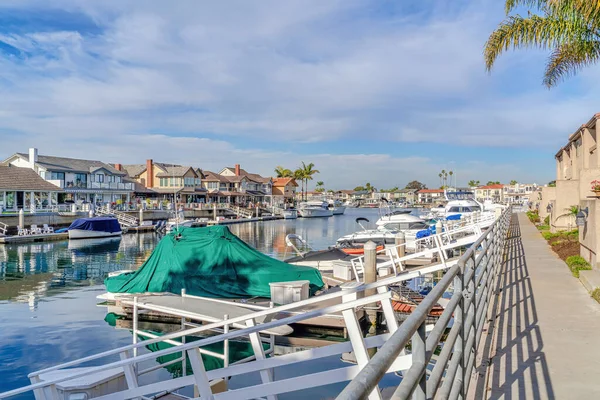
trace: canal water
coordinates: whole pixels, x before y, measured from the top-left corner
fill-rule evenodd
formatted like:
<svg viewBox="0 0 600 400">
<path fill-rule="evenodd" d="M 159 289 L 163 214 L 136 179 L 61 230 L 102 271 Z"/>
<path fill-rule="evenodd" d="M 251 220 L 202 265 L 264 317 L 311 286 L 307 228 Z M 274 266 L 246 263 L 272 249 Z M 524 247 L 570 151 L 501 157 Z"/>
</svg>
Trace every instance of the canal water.
<svg viewBox="0 0 600 400">
<path fill-rule="evenodd" d="M 69 241 L 13 245 L 0 245 L 0 378 L 0 393 L 28 384 L 27 373 L 131 343 L 132 335 L 128 329 L 116 329 L 105 322 L 106 308 L 98 306 L 96 296 L 104 292 L 103 280 L 110 271 L 138 268 L 152 252 L 161 237 L 153 233 L 125 235 L 118 239 L 99 242 L 87 241 Z M 358 217 L 368 217 L 373 228 L 378 216 L 378 209 L 348 209 L 345 215 L 319 219 L 281 220 L 230 225 L 231 231 L 259 250 L 281 260 L 292 255 L 285 246 L 285 236 L 291 233 L 300 234 L 314 249 L 323 249 L 334 244 L 338 237 L 359 230 L 354 220 Z M 314 363 L 303 363 L 291 369 L 282 368 L 275 371 L 277 379 L 294 376 L 302 372 L 322 370 L 345 366 L 337 356 Z M 318 389 L 283 395 L 280 399 L 333 398 L 345 384 L 337 384 Z M 239 387 L 258 380 L 258 376 L 247 375 L 232 380 L 229 387 Z M 397 377 L 386 378 L 383 385 L 397 383 Z M 167 376 L 169 372 L 161 368 L 155 373 Z M 26 394 L 18 398 L 32 398 L 33 394 Z M 145 379 L 155 380 L 155 375 Z"/>
</svg>

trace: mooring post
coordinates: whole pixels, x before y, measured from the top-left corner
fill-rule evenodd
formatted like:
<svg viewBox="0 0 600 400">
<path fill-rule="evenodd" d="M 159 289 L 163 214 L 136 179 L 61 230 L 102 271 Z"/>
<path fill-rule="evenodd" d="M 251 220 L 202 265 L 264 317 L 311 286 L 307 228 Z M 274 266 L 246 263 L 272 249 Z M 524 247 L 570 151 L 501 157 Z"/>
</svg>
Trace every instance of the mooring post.
<svg viewBox="0 0 600 400">
<path fill-rule="evenodd" d="M 142 206 L 139 211 L 139 225 L 142 226 L 144 221 L 144 210 Z"/>
<path fill-rule="evenodd" d="M 441 234 L 443 230 L 442 220 L 438 220 L 436 223 L 436 234 Z"/>
<path fill-rule="evenodd" d="M 397 250 L 398 256 L 403 258 L 406 254 L 406 242 L 405 233 L 401 231 L 396 234 L 395 239 L 395 243 Z"/>
<path fill-rule="evenodd" d="M 364 246 L 364 260 L 365 264 L 364 273 L 364 283 L 367 284 L 376 282 L 377 278 L 377 271 L 376 267 L 377 259 L 377 247 L 376 243 L 372 241 L 368 241 Z M 373 303 L 366 306 L 366 313 L 368 321 L 368 327 L 367 336 L 377 336 L 377 303 Z M 371 296 L 376 294 L 376 289 L 369 289 L 364 292 L 364 296 Z M 376 348 L 371 348 L 368 353 L 371 357 L 376 353 Z"/>
<path fill-rule="evenodd" d="M 215 203 L 213 203 L 213 207 L 214 219 L 216 221 L 218 220 L 217 213 L 217 204 Z"/>
</svg>

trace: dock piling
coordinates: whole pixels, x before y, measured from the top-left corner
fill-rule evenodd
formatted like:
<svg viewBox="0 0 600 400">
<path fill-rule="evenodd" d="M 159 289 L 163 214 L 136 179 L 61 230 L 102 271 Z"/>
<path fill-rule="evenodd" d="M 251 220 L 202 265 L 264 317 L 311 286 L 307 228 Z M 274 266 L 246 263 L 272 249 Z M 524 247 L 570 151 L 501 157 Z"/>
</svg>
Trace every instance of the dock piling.
<svg viewBox="0 0 600 400">
<path fill-rule="evenodd" d="M 405 233 L 401 231 L 397 233 L 395 239 L 395 243 L 398 253 L 398 257 L 404 257 L 406 254 L 406 250 L 405 245 L 406 241 L 405 237 Z"/>
<path fill-rule="evenodd" d="M 377 247 L 376 243 L 372 241 L 368 241 L 364 246 L 364 259 L 365 263 L 364 274 L 364 283 L 367 284 L 373 283 L 377 281 L 377 271 L 376 267 L 377 261 Z M 373 336 L 377 335 L 377 304 L 370 304 L 365 307 L 367 318 L 369 324 L 368 331 L 366 336 Z M 364 295 L 367 296 L 371 296 L 377 293 L 376 289 L 366 289 Z M 369 350 L 369 355 L 372 357 L 376 351 L 376 347 Z"/>
</svg>

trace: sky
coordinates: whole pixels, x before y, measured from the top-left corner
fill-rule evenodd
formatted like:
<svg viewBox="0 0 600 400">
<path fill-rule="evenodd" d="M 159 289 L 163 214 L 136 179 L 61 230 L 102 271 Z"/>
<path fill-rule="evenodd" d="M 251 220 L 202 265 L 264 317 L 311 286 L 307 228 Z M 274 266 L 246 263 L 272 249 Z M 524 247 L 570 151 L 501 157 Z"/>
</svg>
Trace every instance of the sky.
<svg viewBox="0 0 600 400">
<path fill-rule="evenodd" d="M 420 0 L 386 1 L 348 0 L 176 1 L 0 0 L 0 160 L 36 146 L 40 154 L 99 160 L 125 164 L 142 163 L 151 157 L 154 161 L 190 165 L 213 171 L 238 163 L 246 170 L 268 176 L 279 165 L 295 170 L 303 161 L 320 170 L 312 184 L 323 180 L 327 189 L 348 189 L 368 182 L 378 188 L 404 187 L 408 181 L 418 180 L 433 188 L 440 185 L 438 174 L 442 169 L 453 170 L 457 185 L 465 185 L 469 180 L 537 183 L 542 185 L 555 178 L 554 155 L 578 127 L 600 111 L 599 68 L 593 67 L 549 91 L 541 83 L 547 52 L 535 50 L 510 52 L 501 57 L 490 75 L 485 71 L 482 50 L 488 35 L 504 17 L 502 0 Z"/>
</svg>

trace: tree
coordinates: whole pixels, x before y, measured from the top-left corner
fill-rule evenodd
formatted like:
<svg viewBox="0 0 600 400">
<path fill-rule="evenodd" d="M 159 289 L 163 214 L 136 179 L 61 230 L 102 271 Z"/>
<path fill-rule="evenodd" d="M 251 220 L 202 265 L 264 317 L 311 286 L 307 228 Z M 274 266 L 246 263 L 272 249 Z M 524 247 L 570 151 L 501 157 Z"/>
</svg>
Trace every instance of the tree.
<svg viewBox="0 0 600 400">
<path fill-rule="evenodd" d="M 480 181 L 478 180 L 471 180 L 468 182 L 468 186 L 471 187 L 476 187 L 480 185 Z"/>
<path fill-rule="evenodd" d="M 443 175 L 442 173 L 438 173 L 440 174 L 438 175 L 440 179 L 440 186 L 443 186 L 443 182 L 442 177 L 443 179 Z"/>
<path fill-rule="evenodd" d="M 498 181 L 488 181 L 486 184 L 486 186 L 493 185 L 498 185 L 501 183 Z"/>
<path fill-rule="evenodd" d="M 304 171 L 300 168 L 299 168 L 295 170 L 293 174 L 294 179 L 301 182 L 301 199 L 304 200 Z"/>
<path fill-rule="evenodd" d="M 281 166 L 277 166 L 274 171 L 275 171 L 276 175 L 278 178 L 293 177 L 294 175 L 294 173 L 289 169 L 284 168 Z"/>
<path fill-rule="evenodd" d="M 556 187 L 556 180 L 552 180 L 554 181 L 550 181 L 548 184 L 548 187 Z"/>
<path fill-rule="evenodd" d="M 452 185 L 452 177 L 454 173 L 452 172 L 454 171 L 449 171 L 448 174 L 450 178 L 450 185 Z"/>
<path fill-rule="evenodd" d="M 547 62 L 543 82 L 546 87 L 552 87 L 569 76 L 575 74 L 584 67 L 597 63 L 600 58 L 600 2 L 588 0 L 506 0 L 505 8 L 507 17 L 492 33 L 485 45 L 484 54 L 486 69 L 490 71 L 500 54 L 509 49 L 514 49 L 534 47 L 552 50 Z M 529 12 L 528 17 L 524 18 L 517 14 L 511 16 L 512 12 L 520 6 L 535 7 L 540 14 Z"/>
<path fill-rule="evenodd" d="M 371 184 L 367 182 L 365 185 L 365 190 L 371 193 L 377 191 L 377 189 L 371 185 Z"/>
<path fill-rule="evenodd" d="M 516 185 L 518 182 L 515 180 L 511 180 L 510 183 L 510 185 Z"/>
<path fill-rule="evenodd" d="M 363 186 L 358 186 L 354 188 L 354 191 L 357 192 L 366 191 L 365 187 Z"/>
<path fill-rule="evenodd" d="M 314 163 L 305 164 L 305 162 L 302 162 L 302 166 L 297 170 L 301 171 L 300 175 L 303 177 L 301 178 L 304 182 L 304 188 L 307 189 L 308 183 L 308 181 L 313 179 L 313 175 L 320 172 L 319 170 L 313 169 L 314 167 Z"/>
<path fill-rule="evenodd" d="M 405 188 L 408 189 L 413 189 L 417 190 L 426 189 L 427 187 L 426 185 L 418 181 L 415 180 L 408 183 Z"/>
<path fill-rule="evenodd" d="M 324 182 L 322 181 L 318 181 L 316 184 L 317 188 L 316 186 L 315 192 L 316 191 L 321 193 L 325 191 L 324 187 L 323 189 Z"/>
</svg>

